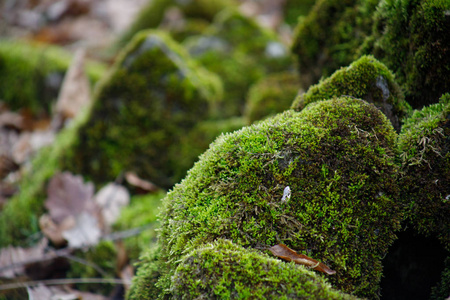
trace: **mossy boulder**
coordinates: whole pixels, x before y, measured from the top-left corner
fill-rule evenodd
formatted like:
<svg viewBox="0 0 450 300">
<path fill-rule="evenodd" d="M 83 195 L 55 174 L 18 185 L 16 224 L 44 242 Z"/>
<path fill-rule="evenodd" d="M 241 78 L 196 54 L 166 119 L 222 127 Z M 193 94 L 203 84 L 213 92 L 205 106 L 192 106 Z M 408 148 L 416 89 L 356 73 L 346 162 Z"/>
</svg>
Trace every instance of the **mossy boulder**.
<svg viewBox="0 0 450 300">
<path fill-rule="evenodd" d="M 220 107 L 220 117 L 224 118 L 232 116 L 238 116 L 243 114 L 247 92 L 251 85 L 264 77 L 268 74 L 288 70 L 292 64 L 292 59 L 287 48 L 272 31 L 261 27 L 256 21 L 243 15 L 235 9 L 227 9 L 217 15 L 212 25 L 206 30 L 204 34 L 187 39 L 184 44 L 192 56 L 209 70 L 219 75 L 224 83 L 224 101 Z"/>
<path fill-rule="evenodd" d="M 357 58 L 357 51 L 359 47 L 371 33 L 373 23 L 372 18 L 379 0 L 318 0 L 306 16 L 300 19 L 295 30 L 294 39 L 292 46 L 292 52 L 297 56 L 298 68 L 301 75 L 302 85 L 306 88 L 313 84 L 317 83 L 321 77 L 328 77 L 336 70 L 343 66 L 349 65 L 353 60 Z"/>
<path fill-rule="evenodd" d="M 409 219 L 416 230 L 425 235 L 437 237 L 450 252 L 450 201 L 450 110 L 450 94 L 446 94 L 441 97 L 440 102 L 415 112 L 405 123 L 399 136 L 398 145 L 402 166 L 403 177 L 400 182 L 402 198 L 405 204 L 409 209 Z"/>
<path fill-rule="evenodd" d="M 134 171 L 142 178 L 149 179 L 161 187 L 168 188 L 181 179 L 190 165 L 183 170 L 178 162 L 180 153 L 186 149 L 179 148 L 180 139 L 192 129 L 198 121 L 209 119 L 216 104 L 221 98 L 221 83 L 219 78 L 205 70 L 192 61 L 179 45 L 166 34 L 156 31 L 139 33 L 130 44 L 126 47 L 109 75 L 97 91 L 89 120 L 80 128 L 79 139 L 71 151 L 64 167 L 74 173 L 82 174 L 97 183 L 112 181 L 123 171 Z"/>
<path fill-rule="evenodd" d="M 357 298 L 332 289 L 329 283 L 312 271 L 292 263 L 288 263 L 254 250 L 244 248 L 226 240 L 220 240 L 195 250 L 183 258 L 175 272 L 173 280 L 174 284 L 173 289 L 174 299 L 216 298 L 225 299 L 345 299 L 357 299 Z"/>
<path fill-rule="evenodd" d="M 49 116 L 56 101 L 60 86 L 64 78 L 65 73 L 71 62 L 72 56 L 68 53 L 57 47 L 42 44 L 6 39 L 0 39 L 0 100 L 4 102 L 11 110 L 28 109 L 35 117 L 44 116 Z M 98 81 L 104 73 L 105 67 L 99 63 L 91 63 L 87 64 L 86 69 L 88 77 L 92 85 Z"/>
<path fill-rule="evenodd" d="M 187 177 L 165 197 L 161 216 L 160 249 L 142 273 L 153 280 L 158 277 L 158 291 L 165 293 L 173 286 L 172 277 L 175 273 L 183 256 L 198 248 L 219 238 L 226 238 L 245 248 L 267 247 L 282 243 L 322 262 L 338 272 L 328 278 L 334 287 L 359 296 L 375 297 L 382 270 L 381 260 L 395 237 L 394 232 L 399 226 L 402 216 L 397 200 L 398 190 L 395 179 L 398 169 L 394 162 L 396 134 L 386 117 L 375 107 L 362 100 L 346 97 L 314 103 L 298 113 L 291 110 L 217 139 L 188 173 Z M 290 199 L 282 201 L 283 191 L 288 185 L 292 193 Z M 157 275 L 148 269 L 158 269 Z"/>
<path fill-rule="evenodd" d="M 411 113 L 411 108 L 404 98 L 401 89 L 395 81 L 393 75 L 382 63 L 378 61 L 372 56 L 363 56 L 349 66 L 338 70 L 331 76 L 310 87 L 307 92 L 299 95 L 292 104 L 292 108 L 297 111 L 301 110 L 310 103 L 344 95 L 350 96 L 365 100 L 377 106 L 388 118 L 396 130 L 400 131 L 401 120 Z"/>
<path fill-rule="evenodd" d="M 246 118 L 248 124 L 251 124 L 256 121 L 272 115 L 274 115 L 290 108 L 292 102 L 301 90 L 299 78 L 297 74 L 292 72 L 283 72 L 271 74 L 257 82 L 250 88 L 248 93 L 244 117 Z"/>
<path fill-rule="evenodd" d="M 390 1 L 384 0 L 378 5 L 374 20 L 373 32 L 363 47 L 366 53 L 372 53 L 384 63 L 391 70 L 395 73 L 397 80 L 405 92 L 406 100 L 415 108 L 420 108 L 429 104 L 436 103 L 440 96 L 450 90 L 450 38 L 450 2 L 446 0 L 428 0 L 424 1 L 412 0 L 404 1 L 400 0 Z"/>
</svg>

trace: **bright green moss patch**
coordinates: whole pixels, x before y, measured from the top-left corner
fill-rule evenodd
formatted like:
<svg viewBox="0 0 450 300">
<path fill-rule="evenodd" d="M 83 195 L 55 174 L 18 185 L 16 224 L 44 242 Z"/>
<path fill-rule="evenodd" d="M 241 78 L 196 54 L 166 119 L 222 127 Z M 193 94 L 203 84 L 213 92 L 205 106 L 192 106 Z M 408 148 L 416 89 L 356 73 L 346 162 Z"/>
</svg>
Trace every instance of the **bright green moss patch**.
<svg viewBox="0 0 450 300">
<path fill-rule="evenodd" d="M 254 20 L 243 15 L 236 10 L 227 9 L 217 15 L 212 25 L 207 29 L 203 35 L 190 38 L 184 43 L 192 56 L 209 70 L 219 75 L 224 83 L 224 100 L 219 109 L 222 118 L 241 115 L 244 111 L 246 94 L 250 86 L 268 74 L 287 70 L 290 66 L 292 61 L 287 49 L 276 36 L 274 32 L 263 28 Z"/>
<path fill-rule="evenodd" d="M 254 84 L 250 89 L 247 96 L 247 100 L 245 112 L 245 117 L 248 123 L 249 124 L 268 116 L 274 115 L 290 108 L 292 102 L 301 89 L 298 75 L 290 72 L 272 74 Z"/>
<path fill-rule="evenodd" d="M 97 183 L 112 181 L 123 171 L 134 171 L 142 178 L 149 179 L 161 187 L 168 188 L 181 179 L 190 166 L 180 166 L 178 162 L 180 153 L 184 150 L 179 145 L 180 139 L 192 129 L 197 122 L 210 118 L 216 102 L 221 99 L 221 83 L 219 79 L 193 62 L 180 46 L 164 33 L 155 31 L 140 33 L 124 50 L 109 76 L 102 84 L 97 92 L 93 109 L 89 120 L 80 130 L 78 143 L 73 149 L 65 167 L 75 173 L 82 174 Z"/>
<path fill-rule="evenodd" d="M 450 213 L 450 152 L 450 94 L 446 94 L 441 97 L 440 102 L 415 112 L 405 123 L 399 136 L 398 145 L 402 166 L 403 177 L 401 180 L 402 198 L 409 211 L 410 222 L 421 233 L 438 237 L 449 251 L 450 249 L 450 221 L 448 217 Z"/>
<path fill-rule="evenodd" d="M 53 46 L 45 46 L 41 44 L 34 44 L 11 40 L 2 39 L 0 42 L 0 99 L 6 103 L 10 109 L 15 110 L 26 108 L 36 115 L 44 114 L 49 115 L 57 97 L 65 73 L 71 62 L 72 58 L 70 54 L 60 49 Z M 86 67 L 87 72 L 92 84 L 98 81 L 104 72 L 104 67 L 99 64 L 88 63 Z"/>
<path fill-rule="evenodd" d="M 166 196 L 162 212 L 160 237 L 161 249 L 155 263 L 151 264 L 161 274 L 157 285 L 166 293 L 182 256 L 218 238 L 226 238 L 241 246 L 253 248 L 283 243 L 330 266 L 337 274 L 329 278 L 334 287 L 356 295 L 372 297 L 376 295 L 381 274 L 381 259 L 395 237 L 393 232 L 398 228 L 402 217 L 397 202 L 398 193 L 395 178 L 398 169 L 394 163 L 394 145 L 396 134 L 385 116 L 372 105 L 357 99 L 344 97 L 320 102 L 310 105 L 300 113 L 289 111 L 231 134 L 224 135 L 217 139 L 189 172 L 187 177 Z M 283 191 L 288 185 L 293 193 L 288 201 L 282 201 Z M 143 270 L 146 275 L 154 279 L 154 273 Z"/>
<path fill-rule="evenodd" d="M 355 299 L 357 298 L 335 290 L 322 278 L 315 273 L 301 266 L 284 262 L 252 249 L 246 249 L 226 240 L 218 240 L 218 241 L 195 250 L 183 258 L 174 275 L 172 290 L 174 299 L 194 299 L 198 298 L 207 299 L 217 298 L 222 299 Z"/>
<path fill-rule="evenodd" d="M 374 104 L 386 115 L 393 125 L 395 129 L 400 130 L 400 123 L 402 119 L 410 113 L 411 109 L 409 105 L 404 99 L 403 95 L 392 74 L 384 65 L 371 56 L 363 56 L 349 66 L 336 71 L 333 75 L 310 87 L 307 92 L 302 94 L 297 97 L 291 107 L 298 112 L 310 103 L 318 101 L 325 100 L 346 95 L 362 99 Z"/>
</svg>

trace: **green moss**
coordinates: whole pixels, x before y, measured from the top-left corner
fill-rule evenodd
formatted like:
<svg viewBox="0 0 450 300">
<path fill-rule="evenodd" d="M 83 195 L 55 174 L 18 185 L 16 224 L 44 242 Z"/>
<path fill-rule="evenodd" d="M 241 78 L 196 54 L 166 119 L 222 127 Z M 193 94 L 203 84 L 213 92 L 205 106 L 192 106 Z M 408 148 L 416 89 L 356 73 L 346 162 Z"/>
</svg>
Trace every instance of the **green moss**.
<svg viewBox="0 0 450 300">
<path fill-rule="evenodd" d="M 11 110 L 18 110 L 24 108 L 29 109 L 34 115 L 50 114 L 52 106 L 55 102 L 65 73 L 71 62 L 71 55 L 56 47 L 29 43 L 12 40 L 0 39 L 0 99 L 6 103 Z M 104 72 L 104 67 L 97 63 L 88 63 L 86 69 L 92 84 L 98 81 Z"/>
<path fill-rule="evenodd" d="M 442 300 L 447 299 L 450 294 L 450 257 L 447 257 L 445 261 L 445 268 L 441 276 L 441 281 L 434 287 L 432 289 L 430 300 Z"/>
<path fill-rule="evenodd" d="M 61 162 L 73 144 L 76 139 L 77 131 L 81 124 L 85 123 L 88 116 L 89 108 L 86 108 L 68 127 L 64 129 L 58 134 L 54 143 L 42 149 L 37 153 L 36 157 L 32 159 L 30 168 L 24 175 L 20 183 L 20 191 L 9 200 L 0 212 L 0 248 L 10 245 L 24 245 L 29 237 L 39 231 L 38 221 L 44 210 L 43 204 L 46 197 L 46 183 L 53 175 L 61 169 Z"/>
<path fill-rule="evenodd" d="M 411 113 L 411 107 L 404 99 L 403 95 L 392 74 L 386 67 L 372 56 L 363 56 L 349 66 L 336 71 L 333 75 L 310 87 L 307 92 L 298 96 L 291 107 L 298 112 L 310 103 L 346 95 L 362 99 L 374 104 L 386 115 L 393 125 L 396 130 L 400 130 L 401 120 Z"/>
<path fill-rule="evenodd" d="M 182 169 L 178 162 L 177 151 L 181 151 L 178 144 L 181 138 L 191 130 L 197 122 L 210 118 L 216 102 L 222 98 L 221 82 L 217 77 L 197 65 L 183 50 L 180 46 L 164 33 L 156 31 L 141 32 L 124 50 L 108 77 L 102 83 L 95 97 L 95 102 L 89 121 L 81 128 L 78 143 L 73 148 L 65 167 L 75 173 L 83 174 L 98 184 L 114 180 L 123 171 L 135 171 L 141 178 L 145 178 L 164 188 L 170 187 L 184 176 L 186 169 Z"/>
<path fill-rule="evenodd" d="M 242 115 L 244 110 L 246 94 L 250 86 L 268 74 L 288 70 L 292 62 L 291 58 L 286 47 L 280 42 L 275 33 L 258 25 L 256 21 L 243 15 L 236 10 L 228 9 L 218 14 L 210 28 L 206 30 L 204 35 L 187 39 L 184 43 L 192 56 L 209 70 L 219 75 L 224 82 L 225 100 L 220 107 L 221 118 Z"/>
<path fill-rule="evenodd" d="M 396 78 L 404 90 L 407 101 L 415 108 L 420 108 L 425 105 L 433 103 L 444 93 L 450 91 L 450 50 L 448 46 L 450 42 L 450 16 L 448 12 L 450 8 L 450 2 L 446 0 L 427 0 L 423 1 L 413 0 L 385 0 L 380 2 L 374 17 L 375 21 L 372 35 L 364 46 L 363 52 L 371 52 L 396 74 Z"/>
<path fill-rule="evenodd" d="M 315 0 L 287 0 L 284 7 L 284 21 L 288 24 L 293 26 L 297 25 L 299 17 L 307 15 L 313 6 L 315 2 Z"/>
<path fill-rule="evenodd" d="M 301 89 L 298 76 L 296 74 L 289 72 L 272 74 L 254 84 L 250 89 L 247 96 L 247 100 L 245 114 L 248 124 L 250 124 L 256 121 L 283 111 L 290 108 L 293 100 Z"/>
<path fill-rule="evenodd" d="M 334 287 L 359 296 L 375 297 L 382 269 L 381 260 L 395 237 L 393 232 L 398 228 L 402 217 L 397 203 L 398 191 L 395 180 L 397 167 L 394 163 L 394 152 L 395 132 L 383 114 L 372 105 L 357 99 L 344 97 L 337 99 L 314 103 L 299 113 L 290 110 L 271 118 L 231 134 L 224 135 L 217 139 L 188 173 L 187 177 L 170 192 L 165 199 L 161 217 L 160 241 L 161 245 L 160 257 L 156 264 L 161 275 L 157 285 L 166 293 L 182 256 L 218 238 L 226 238 L 241 246 L 250 247 L 271 246 L 281 242 L 328 265 L 338 273 L 329 278 Z M 289 185 L 292 192 L 290 200 L 282 201 L 283 190 Z"/>
<path fill-rule="evenodd" d="M 198 298 L 207 299 L 217 298 L 222 299 L 355 299 L 357 298 L 335 290 L 322 278 L 312 271 L 292 263 L 286 263 L 257 251 L 238 246 L 227 240 L 218 240 L 218 241 L 195 250 L 183 258 L 174 275 L 172 290 L 174 299 L 194 299 Z"/>
<path fill-rule="evenodd" d="M 295 31 L 294 41 L 292 47 L 292 51 L 296 55 L 301 76 L 302 84 L 305 88 L 312 84 L 316 83 L 320 78 L 329 76 L 340 67 L 348 65 L 356 58 L 357 49 L 371 32 L 372 23 L 372 16 L 379 1 L 377 0 L 318 0 L 315 4 L 306 17 L 300 19 Z"/>
<path fill-rule="evenodd" d="M 450 94 L 446 94 L 441 97 L 440 102 L 415 112 L 405 123 L 399 136 L 398 145 L 402 166 L 403 179 L 401 177 L 402 197 L 405 204 L 409 209 L 409 218 L 414 227 L 421 233 L 438 237 L 448 250 L 450 250 L 450 221 L 448 217 L 450 213 L 450 194 L 449 190 L 450 182 Z"/>
<path fill-rule="evenodd" d="M 165 192 L 157 192 L 159 193 L 135 196 L 131 197 L 130 205 L 122 209 L 120 217 L 116 222 L 113 228 L 117 231 L 121 231 L 145 227 L 149 227 L 137 235 L 130 237 L 124 240 L 128 256 L 132 261 L 137 260 L 141 252 L 156 242 L 156 230 L 159 226 L 157 219 L 161 204 L 161 199 L 165 196 Z"/>
</svg>

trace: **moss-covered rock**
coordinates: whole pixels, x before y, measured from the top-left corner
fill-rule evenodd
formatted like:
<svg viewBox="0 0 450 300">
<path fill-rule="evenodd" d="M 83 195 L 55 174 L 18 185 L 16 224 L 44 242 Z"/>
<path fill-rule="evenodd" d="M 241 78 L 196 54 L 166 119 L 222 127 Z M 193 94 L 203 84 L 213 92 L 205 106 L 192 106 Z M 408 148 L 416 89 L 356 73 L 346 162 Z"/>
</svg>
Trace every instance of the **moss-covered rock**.
<svg viewBox="0 0 450 300">
<path fill-rule="evenodd" d="M 287 49 L 272 31 L 263 28 L 254 20 L 243 15 L 236 10 L 228 9 L 218 14 L 210 28 L 206 30 L 204 35 L 187 39 L 184 43 L 192 56 L 209 70 L 219 75 L 223 79 L 225 93 L 223 102 L 220 109 L 221 118 L 240 115 L 244 112 L 246 94 L 250 86 L 268 74 L 288 70 L 292 63 L 291 57 Z"/>
<path fill-rule="evenodd" d="M 252 85 L 248 93 L 245 112 L 245 117 L 248 123 L 251 124 L 268 116 L 274 115 L 290 108 L 291 105 L 296 96 L 301 90 L 298 74 L 290 72 L 272 74 Z"/>
<path fill-rule="evenodd" d="M 374 19 L 373 33 L 364 46 L 363 52 L 372 53 L 384 63 L 391 70 L 395 73 L 397 80 L 404 90 L 406 99 L 414 108 L 419 108 L 436 102 L 443 93 L 450 91 L 450 39 L 450 13 L 450 2 L 446 0 L 428 0 L 424 1 L 412 0 L 405 1 L 401 0 L 382 0 L 378 6 Z"/>
<path fill-rule="evenodd" d="M 355 59 L 358 48 L 371 33 L 372 23 L 372 17 L 379 0 L 318 0 L 308 14 L 308 15 L 300 19 L 295 31 L 294 41 L 292 47 L 292 51 L 297 56 L 298 66 L 301 75 L 302 85 L 306 88 L 315 83 L 322 77 L 330 76 L 333 72 L 343 66 L 347 66 Z"/>
<path fill-rule="evenodd" d="M 399 136 L 398 145 L 402 166 L 403 177 L 400 182 L 402 189 L 402 198 L 409 211 L 410 222 L 421 233 L 439 238 L 446 248 L 450 251 L 450 197 L 450 118 L 450 94 L 446 94 L 441 97 L 440 102 L 415 112 L 405 123 Z"/>
<path fill-rule="evenodd" d="M 307 92 L 299 95 L 292 104 L 292 108 L 297 111 L 301 110 L 310 103 L 344 95 L 350 96 L 365 100 L 375 105 L 388 117 L 395 129 L 399 131 L 402 119 L 411 113 L 411 107 L 404 99 L 403 95 L 392 74 L 386 67 L 372 56 L 363 56 L 349 66 L 336 71 L 333 75 L 310 87 Z"/>
<path fill-rule="evenodd" d="M 159 258 L 149 265 L 161 274 L 157 286 L 167 293 L 180 260 L 187 253 L 219 238 L 226 238 L 243 247 L 263 247 L 283 243 L 328 265 L 338 272 L 329 279 L 335 287 L 355 295 L 372 297 L 376 295 L 381 274 L 381 259 L 395 237 L 393 231 L 399 227 L 401 216 L 397 202 L 398 190 L 395 180 L 398 168 L 394 163 L 394 146 L 396 134 L 386 117 L 372 105 L 357 99 L 344 97 L 337 99 L 314 103 L 299 113 L 291 110 L 231 134 L 224 135 L 217 139 L 189 172 L 187 177 L 170 192 L 165 199 L 161 219 Z M 290 199 L 282 201 L 283 191 L 288 185 L 292 192 Z M 154 278 L 155 274 L 143 269 L 147 277 Z"/>
<path fill-rule="evenodd" d="M 178 162 L 180 154 L 184 149 L 178 145 L 181 138 L 191 130 L 197 122 L 207 119 L 211 116 L 215 103 L 221 99 L 221 83 L 219 78 L 200 67 L 186 54 L 180 46 L 164 33 L 156 31 L 141 32 L 124 50 L 107 79 L 103 82 L 96 94 L 93 107 L 89 121 L 80 129 L 79 140 L 72 150 L 65 167 L 75 173 L 82 174 L 98 183 L 111 181 L 124 171 L 135 171 L 140 177 L 148 179 L 162 187 L 168 188 L 181 179 L 190 165 L 181 170 Z"/>
<path fill-rule="evenodd" d="M 28 109 L 36 116 L 43 115 L 49 115 L 57 97 L 61 83 L 72 59 L 70 54 L 57 47 L 34 43 L 30 43 L 6 39 L 0 39 L 0 99 L 6 103 L 11 110 Z M 100 63 L 87 63 L 86 70 L 89 78 L 92 84 L 98 81 L 103 74 L 105 69 Z"/>
<path fill-rule="evenodd" d="M 246 249 L 226 240 L 218 240 L 218 241 L 195 250 L 183 258 L 174 275 L 172 291 L 175 299 L 217 298 L 222 299 L 355 299 L 357 298 L 335 290 L 322 278 L 312 271 L 292 263 L 286 263 L 252 249 Z"/>
</svg>

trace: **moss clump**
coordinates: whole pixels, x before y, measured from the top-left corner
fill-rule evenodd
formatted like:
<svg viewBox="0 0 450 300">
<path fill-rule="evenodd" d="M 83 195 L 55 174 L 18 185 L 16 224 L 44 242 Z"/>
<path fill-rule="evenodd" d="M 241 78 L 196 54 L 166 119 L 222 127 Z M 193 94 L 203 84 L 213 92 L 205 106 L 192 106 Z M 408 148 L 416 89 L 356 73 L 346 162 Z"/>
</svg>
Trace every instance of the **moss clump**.
<svg viewBox="0 0 450 300">
<path fill-rule="evenodd" d="M 232 9 L 227 9 L 218 14 L 210 28 L 206 30 L 204 35 L 187 39 L 184 43 L 192 56 L 209 70 L 219 75 L 224 83 L 225 99 L 220 108 L 221 118 L 233 116 L 242 115 L 245 105 L 245 97 L 250 86 L 268 74 L 288 70 L 292 61 L 287 49 L 279 40 L 274 33 L 259 26 L 255 20 L 251 19 Z"/>
<path fill-rule="evenodd" d="M 293 100 L 299 92 L 300 88 L 299 78 L 296 74 L 289 72 L 284 72 L 270 75 L 254 84 L 250 89 L 247 96 L 247 100 L 245 114 L 248 124 L 250 124 L 265 117 L 282 112 L 290 107 Z"/>
<path fill-rule="evenodd" d="M 184 255 L 208 242 L 212 242 L 218 238 L 226 238 L 243 247 L 271 246 L 281 242 L 328 265 L 338 273 L 329 279 L 336 288 L 362 296 L 375 297 L 382 268 L 380 261 L 395 237 L 393 232 L 398 228 L 402 216 L 396 202 L 398 189 L 395 180 L 398 167 L 394 164 L 394 145 L 396 134 L 384 115 L 372 105 L 357 99 L 344 97 L 312 104 L 299 113 L 291 110 L 231 134 L 224 135 L 217 139 L 189 172 L 187 177 L 166 196 L 162 212 L 160 238 L 161 248 L 159 260 L 150 266 L 158 269 L 161 275 L 157 285 L 166 293 L 171 285 L 171 278 Z M 285 186 L 291 187 L 292 195 L 288 201 L 281 201 Z M 153 277 L 153 273 L 143 270 L 147 277 Z"/>
<path fill-rule="evenodd" d="M 386 115 L 393 125 L 395 129 L 399 131 L 401 120 L 411 112 L 411 107 L 404 99 L 403 95 L 392 74 L 384 65 L 371 56 L 363 56 L 349 66 L 336 71 L 333 75 L 310 87 L 307 92 L 298 96 L 291 107 L 298 112 L 310 103 L 346 95 L 362 99 L 374 104 Z"/>
<path fill-rule="evenodd" d="M 135 171 L 140 177 L 149 179 L 159 186 L 166 188 L 170 187 L 182 178 L 187 169 L 180 170 L 179 161 L 179 153 L 184 150 L 179 147 L 180 139 L 190 131 L 198 121 L 208 119 L 212 113 L 215 102 L 221 99 L 221 82 L 217 77 L 203 69 L 190 59 L 180 46 L 164 33 L 156 31 L 141 32 L 124 50 L 109 76 L 102 84 L 97 92 L 89 121 L 80 130 L 79 141 L 73 148 L 65 166 L 75 173 L 83 174 L 98 184 L 113 180 L 123 171 Z"/>
<path fill-rule="evenodd" d="M 427 0 L 423 1 L 413 0 L 404 1 L 400 0 L 381 0 L 374 18 L 375 22 L 372 35 L 366 43 L 364 51 L 372 53 L 384 63 L 388 68 L 394 72 L 399 83 L 405 91 L 406 100 L 415 108 L 420 108 L 428 104 L 434 103 L 444 93 L 450 91 L 450 42 L 450 17 L 448 13 L 450 9 L 450 2 L 446 0 Z"/>
<path fill-rule="evenodd" d="M 292 50 L 298 60 L 298 65 L 301 76 L 302 84 L 305 88 L 312 84 L 316 83 L 322 76 L 327 77 L 340 67 L 349 65 L 355 58 L 358 48 L 371 33 L 372 21 L 372 16 L 379 1 L 375 0 L 318 0 L 315 4 L 306 17 L 300 19 L 295 31 L 295 35 Z"/>
<path fill-rule="evenodd" d="M 50 114 L 52 106 L 57 98 L 58 92 L 66 71 L 71 61 L 71 55 L 58 48 L 41 44 L 34 44 L 6 39 L 0 39 L 0 99 L 6 103 L 10 109 L 15 110 L 24 109 L 28 109 L 36 116 Z M 88 63 L 86 67 L 87 73 L 92 84 L 98 81 L 104 72 L 104 67 L 99 64 Z"/>
<path fill-rule="evenodd" d="M 450 213 L 450 152 L 450 94 L 446 94 L 441 97 L 440 102 L 415 112 L 405 123 L 399 136 L 398 145 L 402 166 L 403 179 L 401 179 L 402 197 L 409 210 L 410 223 L 421 233 L 438 237 L 448 250 L 450 250 L 450 221 L 448 217 Z"/>
<path fill-rule="evenodd" d="M 172 291 L 174 299 L 194 299 L 198 298 L 209 299 L 213 298 L 228 299 L 354 299 L 357 298 L 335 290 L 322 278 L 312 271 L 294 264 L 284 262 L 251 249 L 246 249 L 226 240 L 218 240 L 218 241 L 195 250 L 183 258 L 174 275 Z"/>
<path fill-rule="evenodd" d="M 126 252 L 131 260 L 137 260 L 141 252 L 156 242 L 156 230 L 159 226 L 157 219 L 161 204 L 161 199 L 165 197 L 165 192 L 159 192 L 155 194 L 140 195 L 131 197 L 130 205 L 122 209 L 119 219 L 115 223 L 114 228 L 116 231 L 120 231 L 145 227 L 146 229 L 139 234 L 135 236 L 125 239 L 125 246 L 127 250 Z"/>
<path fill-rule="evenodd" d="M 284 11 L 284 21 L 288 24 L 293 26 L 297 25 L 300 16 L 301 17 L 307 15 L 309 11 L 310 11 L 316 1 L 314 0 L 288 0 L 285 2 Z"/>
</svg>

